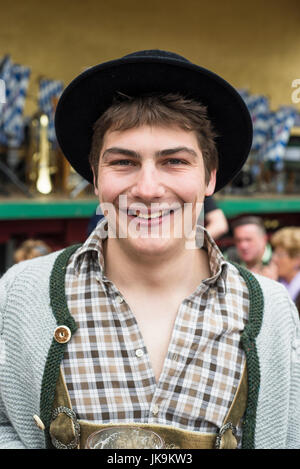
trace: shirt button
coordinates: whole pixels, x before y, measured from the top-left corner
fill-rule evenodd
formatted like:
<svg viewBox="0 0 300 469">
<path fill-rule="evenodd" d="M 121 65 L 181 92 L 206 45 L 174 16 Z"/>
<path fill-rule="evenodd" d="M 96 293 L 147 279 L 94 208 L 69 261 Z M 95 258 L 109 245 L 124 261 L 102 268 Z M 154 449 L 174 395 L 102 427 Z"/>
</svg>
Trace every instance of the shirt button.
<svg viewBox="0 0 300 469">
<path fill-rule="evenodd" d="M 158 413 L 159 411 L 159 409 L 157 405 L 154 405 L 152 409 L 152 413 L 155 417 Z"/>
<path fill-rule="evenodd" d="M 71 336 L 71 332 L 69 328 L 68 327 L 63 325 L 64 326 L 59 326 L 55 329 L 54 333 L 54 337 L 57 342 L 62 344 L 66 343 L 70 340 Z"/>
<path fill-rule="evenodd" d="M 137 349 L 135 353 L 137 357 L 142 357 L 144 354 L 143 350 L 141 349 Z"/>
<path fill-rule="evenodd" d="M 33 414 L 33 418 L 35 422 L 35 423 L 40 430 L 44 430 L 45 428 L 45 426 L 42 421 L 39 417 L 39 416 L 35 414 L 34 416 Z"/>
<path fill-rule="evenodd" d="M 123 302 L 123 298 L 121 296 L 117 296 L 116 299 L 117 303 L 120 304 Z"/>
</svg>

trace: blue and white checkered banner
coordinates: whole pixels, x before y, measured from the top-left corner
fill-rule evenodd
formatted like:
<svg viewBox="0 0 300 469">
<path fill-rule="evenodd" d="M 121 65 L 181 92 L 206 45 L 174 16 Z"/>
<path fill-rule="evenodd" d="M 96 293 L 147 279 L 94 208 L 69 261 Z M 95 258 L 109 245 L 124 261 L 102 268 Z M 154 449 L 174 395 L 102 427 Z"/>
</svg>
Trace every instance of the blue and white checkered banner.
<svg viewBox="0 0 300 469">
<path fill-rule="evenodd" d="M 253 134 L 252 151 L 260 152 L 265 145 L 269 134 L 272 123 L 272 114 L 269 108 L 269 100 L 265 96 L 257 95 L 252 95 L 246 90 L 238 90 L 246 105 L 250 113 L 252 119 L 253 127 Z"/>
<path fill-rule="evenodd" d="M 20 146 L 24 138 L 24 118 L 23 114 L 30 75 L 30 68 L 16 64 L 13 64 L 11 78 L 7 85 L 8 91 L 6 106 L 4 112 L 4 131 L 8 139 L 8 146 L 15 147 Z"/>
<path fill-rule="evenodd" d="M 30 75 L 30 68 L 17 64 L 12 63 L 9 56 L 6 56 L 2 62 L 0 72 L 0 78 L 4 80 L 6 89 L 6 102 L 2 104 L 0 110 L 0 143 L 12 147 L 18 147 L 22 144 L 24 137 L 24 118 L 23 114 Z"/>
<path fill-rule="evenodd" d="M 51 143 L 56 142 L 56 137 L 54 123 L 54 104 L 53 100 L 56 98 L 59 98 L 63 90 L 64 85 L 61 81 L 44 79 L 41 79 L 39 86 L 39 99 L 38 101 L 40 110 L 47 114 L 49 120 L 48 133 L 48 138 Z"/>
<path fill-rule="evenodd" d="M 11 73 L 12 69 L 12 63 L 9 55 L 7 55 L 1 60 L 0 67 L 0 79 L 4 81 L 5 87 L 5 100 L 3 100 L 0 104 L 0 144 L 2 145 L 6 145 L 7 143 L 7 138 L 4 132 L 4 112 L 8 97 L 9 91 L 7 84 L 9 83 Z"/>
<path fill-rule="evenodd" d="M 294 126 L 296 127 L 300 127 L 300 112 L 298 111 L 296 116 Z"/>
<path fill-rule="evenodd" d="M 297 115 L 297 110 L 291 107 L 280 107 L 277 111 L 273 113 L 272 120 L 271 131 L 267 142 L 263 152 L 265 161 L 269 161 L 274 162 L 278 164 L 283 161 L 287 144 L 289 140 L 292 127 L 294 126 Z"/>
<path fill-rule="evenodd" d="M 6 89 L 4 80 L 0 79 L 0 104 L 4 104 L 6 101 Z"/>
</svg>

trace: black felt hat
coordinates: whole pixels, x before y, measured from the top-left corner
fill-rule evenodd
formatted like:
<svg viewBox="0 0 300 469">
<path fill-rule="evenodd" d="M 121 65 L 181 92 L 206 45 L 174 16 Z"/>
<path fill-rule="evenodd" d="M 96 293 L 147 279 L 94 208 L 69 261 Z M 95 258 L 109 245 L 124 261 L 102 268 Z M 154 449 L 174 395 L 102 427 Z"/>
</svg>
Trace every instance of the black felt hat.
<svg viewBox="0 0 300 469">
<path fill-rule="evenodd" d="M 133 53 L 122 58 L 97 65 L 86 70 L 71 82 L 63 92 L 57 106 L 55 120 L 56 135 L 61 149 L 73 168 L 88 181 L 93 182 L 93 176 L 88 160 L 94 123 L 111 104 L 118 91 L 130 96 L 137 96 L 145 94 L 170 93 L 178 93 L 186 97 L 195 99 L 207 107 L 208 116 L 219 136 L 216 140 L 219 158 L 219 169 L 217 175 L 216 192 L 223 187 L 236 176 L 241 169 L 246 160 L 252 144 L 252 124 L 251 117 L 245 104 L 237 91 L 223 79 L 214 73 L 192 63 L 178 54 L 159 50 L 147 50 Z"/>
</svg>

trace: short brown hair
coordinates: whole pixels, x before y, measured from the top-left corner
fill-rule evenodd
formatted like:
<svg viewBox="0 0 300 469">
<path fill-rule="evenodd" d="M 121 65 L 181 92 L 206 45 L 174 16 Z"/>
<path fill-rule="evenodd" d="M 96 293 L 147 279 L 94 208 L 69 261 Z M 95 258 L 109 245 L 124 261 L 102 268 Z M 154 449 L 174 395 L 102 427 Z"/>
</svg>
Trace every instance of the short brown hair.
<svg viewBox="0 0 300 469">
<path fill-rule="evenodd" d="M 155 95 L 151 96 L 131 97 L 120 94 L 113 104 L 106 110 L 94 124 L 92 142 L 89 161 L 97 179 L 99 159 L 105 133 L 109 130 L 120 131 L 142 126 L 145 125 L 160 125 L 165 126 L 176 125 L 184 130 L 195 131 L 197 135 L 199 146 L 202 152 L 205 170 L 205 179 L 207 184 L 210 177 L 211 171 L 218 168 L 218 155 L 215 140 L 217 136 L 207 115 L 206 107 L 194 100 L 185 98 L 181 95 L 175 94 Z"/>
<path fill-rule="evenodd" d="M 250 216 L 244 216 L 239 218 L 235 220 L 231 223 L 231 228 L 233 232 L 237 227 L 245 225 L 255 225 L 260 229 L 263 234 L 266 234 L 266 231 L 263 220 L 259 217 L 248 215 Z"/>
<path fill-rule="evenodd" d="M 280 229 L 273 234 L 271 238 L 271 243 L 274 248 L 279 247 L 283 248 L 288 254 L 291 258 L 296 257 L 300 254 L 300 227 L 286 227 L 281 229 Z"/>
</svg>

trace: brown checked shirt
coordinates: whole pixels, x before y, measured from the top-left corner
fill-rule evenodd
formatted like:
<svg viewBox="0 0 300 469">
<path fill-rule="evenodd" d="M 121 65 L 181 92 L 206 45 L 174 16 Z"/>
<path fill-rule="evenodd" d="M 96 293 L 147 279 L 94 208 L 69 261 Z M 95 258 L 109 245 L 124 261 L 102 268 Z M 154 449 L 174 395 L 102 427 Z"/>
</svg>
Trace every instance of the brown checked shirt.
<svg viewBox="0 0 300 469">
<path fill-rule="evenodd" d="M 249 298 L 246 284 L 235 268 L 226 261 L 210 236 L 204 231 L 204 248 L 208 253 L 211 277 L 201 282 L 196 290 L 182 302 L 179 307 L 163 368 L 158 383 L 155 379 L 145 344 L 134 315 L 123 297 L 116 287 L 104 274 L 104 260 L 102 252 L 103 240 L 100 235 L 105 221 L 103 219 L 87 240 L 70 258 L 66 274 L 66 296 L 70 312 L 77 324 L 78 329 L 67 346 L 62 364 L 62 368 L 73 408 L 80 418 L 94 423 L 128 423 L 133 422 L 163 424 L 189 430 L 213 433 L 220 427 L 228 411 L 240 380 L 245 360 L 245 356 L 240 344 L 240 337 L 248 318 Z"/>
</svg>

